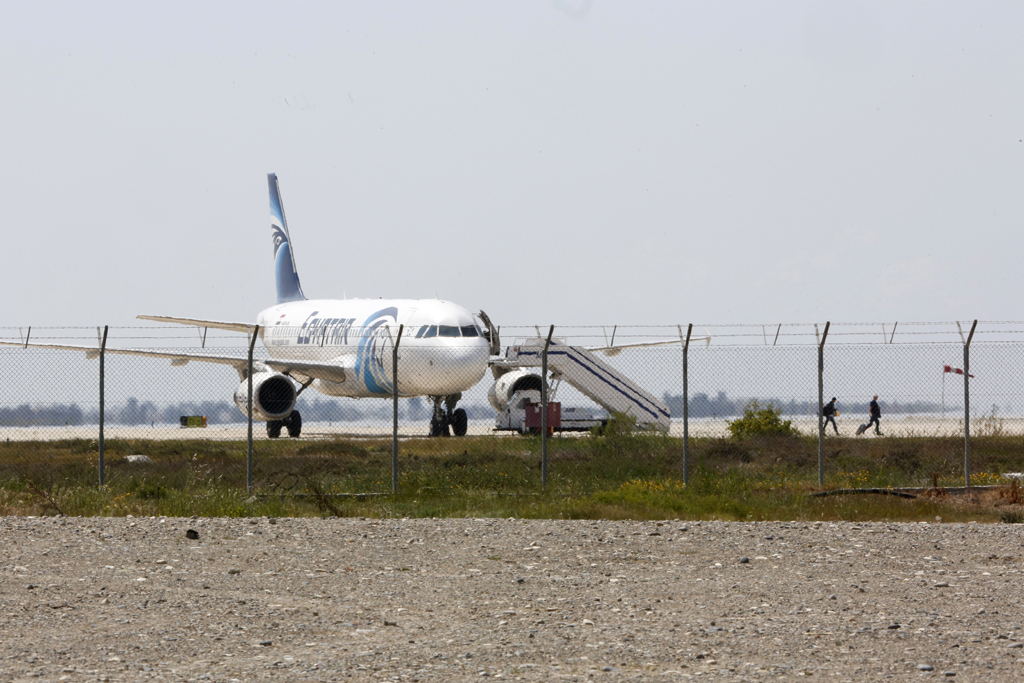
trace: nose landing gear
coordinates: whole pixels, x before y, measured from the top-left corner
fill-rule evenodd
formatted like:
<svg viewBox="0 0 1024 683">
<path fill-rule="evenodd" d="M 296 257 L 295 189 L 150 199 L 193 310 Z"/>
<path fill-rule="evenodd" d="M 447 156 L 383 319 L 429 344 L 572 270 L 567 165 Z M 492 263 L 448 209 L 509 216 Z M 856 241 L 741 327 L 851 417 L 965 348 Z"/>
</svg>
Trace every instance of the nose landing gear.
<svg viewBox="0 0 1024 683">
<path fill-rule="evenodd" d="M 302 421 L 299 411 L 295 410 L 290 415 L 283 419 L 270 421 L 266 423 L 268 438 L 278 438 L 281 434 L 282 428 L 286 429 L 289 437 L 294 438 L 298 438 L 301 434 Z"/>
<path fill-rule="evenodd" d="M 468 418 L 466 410 L 454 407 L 461 398 L 461 393 L 444 396 L 430 396 L 434 403 L 433 416 L 430 423 L 430 437 L 449 436 L 453 433 L 457 436 L 463 436 L 467 433 L 468 425 Z"/>
</svg>

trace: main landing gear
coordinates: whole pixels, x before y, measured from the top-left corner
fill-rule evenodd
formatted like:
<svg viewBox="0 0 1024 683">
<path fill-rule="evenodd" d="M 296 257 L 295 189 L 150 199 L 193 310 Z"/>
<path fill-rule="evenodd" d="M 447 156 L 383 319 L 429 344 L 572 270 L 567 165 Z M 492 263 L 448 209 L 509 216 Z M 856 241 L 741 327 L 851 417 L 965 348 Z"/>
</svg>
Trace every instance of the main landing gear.
<svg viewBox="0 0 1024 683">
<path fill-rule="evenodd" d="M 301 434 L 302 421 L 299 411 L 295 410 L 283 420 L 276 420 L 268 421 L 266 426 L 268 438 L 278 438 L 281 434 L 282 428 L 285 428 L 289 437 L 294 438 L 298 438 Z"/>
<path fill-rule="evenodd" d="M 430 396 L 434 403 L 433 416 L 430 423 L 430 437 L 449 436 L 453 433 L 457 436 L 463 436 L 467 433 L 468 423 L 468 418 L 466 410 L 454 407 L 461 398 L 461 393 L 444 396 Z"/>
</svg>

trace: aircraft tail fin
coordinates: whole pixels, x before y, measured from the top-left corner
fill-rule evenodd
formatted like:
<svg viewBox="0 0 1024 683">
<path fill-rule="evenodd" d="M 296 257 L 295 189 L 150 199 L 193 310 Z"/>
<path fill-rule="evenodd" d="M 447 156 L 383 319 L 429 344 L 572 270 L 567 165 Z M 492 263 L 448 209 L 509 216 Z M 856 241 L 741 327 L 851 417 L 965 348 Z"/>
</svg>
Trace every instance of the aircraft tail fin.
<svg viewBox="0 0 1024 683">
<path fill-rule="evenodd" d="M 270 173 L 268 177 L 271 227 L 274 247 L 274 263 L 278 303 L 305 300 L 296 267 L 283 207 L 283 204 L 276 174 Z"/>
</svg>

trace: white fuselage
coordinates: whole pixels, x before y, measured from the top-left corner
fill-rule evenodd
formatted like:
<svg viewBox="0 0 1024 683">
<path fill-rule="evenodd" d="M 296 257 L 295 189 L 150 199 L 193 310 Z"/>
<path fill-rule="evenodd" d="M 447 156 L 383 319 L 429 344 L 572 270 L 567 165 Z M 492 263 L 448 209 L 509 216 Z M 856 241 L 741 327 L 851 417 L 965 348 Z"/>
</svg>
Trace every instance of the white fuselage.
<svg viewBox="0 0 1024 683">
<path fill-rule="evenodd" d="M 479 382 L 487 369 L 490 345 L 469 311 L 451 302 L 432 300 L 347 299 L 343 300 L 306 300 L 275 305 L 258 313 L 259 334 L 271 358 L 336 364 L 345 370 L 345 382 L 314 381 L 312 387 L 323 394 L 344 397 L 382 397 L 392 395 L 394 390 L 393 347 L 401 324 L 404 328 L 398 350 L 398 393 L 402 396 L 446 396 L 464 392 Z"/>
</svg>

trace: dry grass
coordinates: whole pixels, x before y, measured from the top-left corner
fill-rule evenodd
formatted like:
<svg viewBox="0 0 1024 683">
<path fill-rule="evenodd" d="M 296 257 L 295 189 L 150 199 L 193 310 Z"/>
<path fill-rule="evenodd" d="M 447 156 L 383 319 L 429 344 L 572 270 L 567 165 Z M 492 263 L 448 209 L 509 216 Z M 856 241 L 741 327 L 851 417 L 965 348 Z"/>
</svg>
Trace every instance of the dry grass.
<svg viewBox="0 0 1024 683">
<path fill-rule="evenodd" d="M 412 439 L 401 442 L 399 495 L 391 495 L 390 440 L 314 440 L 258 442 L 253 469 L 256 497 L 246 492 L 246 446 L 245 442 L 113 440 L 106 444 L 106 487 L 98 487 L 96 442 L 87 440 L 0 443 L 0 514 L 208 515 L 520 516 L 543 517 L 782 519 L 971 519 L 1012 521 L 1020 514 L 1021 494 L 1015 483 L 975 499 L 936 495 L 913 501 L 884 500 L 875 497 L 808 499 L 806 494 L 817 489 L 817 440 L 804 437 L 691 440 L 690 485 L 682 487 L 683 447 L 682 440 L 659 435 L 614 434 L 550 440 L 547 491 L 541 489 L 539 438 L 471 437 L 456 439 Z M 829 439 L 826 443 L 826 488 L 956 486 L 962 483 L 963 442 L 959 438 Z M 1023 470 L 1024 440 L 1016 437 L 986 436 L 972 440 L 974 484 L 1003 484 L 1002 472 Z M 153 463 L 127 463 L 125 455 L 146 454 Z"/>
</svg>

